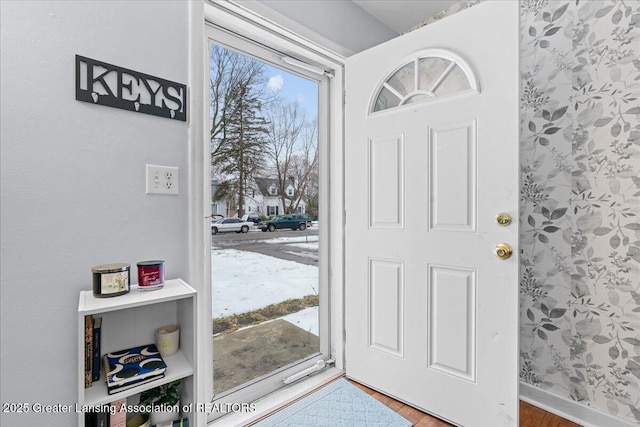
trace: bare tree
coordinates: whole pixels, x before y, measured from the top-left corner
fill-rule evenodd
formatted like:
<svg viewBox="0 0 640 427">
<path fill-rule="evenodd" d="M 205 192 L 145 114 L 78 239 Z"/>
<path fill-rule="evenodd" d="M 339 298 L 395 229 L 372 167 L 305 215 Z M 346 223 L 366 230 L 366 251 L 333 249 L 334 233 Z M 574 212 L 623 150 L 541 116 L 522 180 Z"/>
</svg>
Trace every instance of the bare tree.
<svg viewBox="0 0 640 427">
<path fill-rule="evenodd" d="M 316 118 L 305 123 L 298 145 L 298 149 L 292 157 L 291 166 L 292 171 L 291 176 L 295 178 L 298 196 L 292 207 L 293 212 L 297 209 L 301 200 L 306 200 L 309 211 L 313 214 L 317 214 L 318 204 L 319 178 L 318 161 L 319 161 L 318 142 L 318 127 L 317 118 Z"/>
<path fill-rule="evenodd" d="M 283 210 L 287 209 L 287 196 L 286 192 L 293 168 L 292 160 L 296 149 L 296 145 L 305 126 L 305 113 L 297 103 L 280 100 L 271 104 L 266 113 L 266 118 L 268 122 L 267 143 L 267 154 L 271 161 L 275 172 L 278 183 L 278 191 L 282 202 Z"/>
<path fill-rule="evenodd" d="M 264 91 L 266 81 L 264 64 L 246 56 L 213 44 L 211 51 L 211 94 L 210 98 L 211 120 L 211 154 L 212 176 L 220 181 L 215 198 L 237 199 L 238 215 L 244 214 L 244 200 L 248 181 L 254 177 L 263 163 L 262 148 L 265 142 L 266 122 L 261 114 Z"/>
</svg>

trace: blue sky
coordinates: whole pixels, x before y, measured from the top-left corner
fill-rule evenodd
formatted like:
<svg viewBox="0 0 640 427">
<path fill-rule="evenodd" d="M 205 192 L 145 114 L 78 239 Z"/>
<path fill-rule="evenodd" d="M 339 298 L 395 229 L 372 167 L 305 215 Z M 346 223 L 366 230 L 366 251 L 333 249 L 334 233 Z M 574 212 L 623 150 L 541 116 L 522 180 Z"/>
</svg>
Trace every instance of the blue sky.
<svg viewBox="0 0 640 427">
<path fill-rule="evenodd" d="M 309 80 L 270 65 L 265 64 L 266 74 L 268 79 L 267 88 L 278 93 L 285 99 L 298 102 L 306 111 L 308 118 L 316 117 L 318 113 L 318 84 L 314 81 Z"/>
</svg>

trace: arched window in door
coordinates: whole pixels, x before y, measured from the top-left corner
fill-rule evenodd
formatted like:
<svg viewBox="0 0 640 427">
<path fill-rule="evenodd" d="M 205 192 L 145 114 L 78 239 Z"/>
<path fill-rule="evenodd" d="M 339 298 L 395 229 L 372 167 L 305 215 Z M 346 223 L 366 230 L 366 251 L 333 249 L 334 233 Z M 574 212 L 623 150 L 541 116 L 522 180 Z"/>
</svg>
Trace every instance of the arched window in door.
<svg viewBox="0 0 640 427">
<path fill-rule="evenodd" d="M 369 112 L 373 113 L 409 104 L 432 101 L 432 100 L 456 94 L 469 93 L 479 93 L 480 89 L 476 78 L 468 64 L 462 58 L 451 52 L 439 49 L 430 49 L 418 53 L 404 61 L 401 66 L 390 72 L 380 85 L 373 99 Z"/>
</svg>

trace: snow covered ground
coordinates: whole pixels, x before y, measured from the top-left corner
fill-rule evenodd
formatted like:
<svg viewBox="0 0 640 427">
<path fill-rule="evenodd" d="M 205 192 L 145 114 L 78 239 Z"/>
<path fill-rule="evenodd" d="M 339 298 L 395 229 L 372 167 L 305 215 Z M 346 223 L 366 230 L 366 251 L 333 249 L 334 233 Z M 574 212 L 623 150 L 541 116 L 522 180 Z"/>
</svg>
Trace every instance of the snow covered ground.
<svg viewBox="0 0 640 427">
<path fill-rule="evenodd" d="M 319 337 L 319 330 L 318 307 L 310 307 L 293 314 L 281 318 Z"/>
<path fill-rule="evenodd" d="M 267 243 L 278 244 L 301 243 L 316 242 L 316 246 L 317 248 L 317 243 L 320 237 L 316 235 L 307 235 L 309 236 L 285 237 L 279 237 L 271 239 L 264 241 Z"/>
<path fill-rule="evenodd" d="M 311 259 L 316 261 L 320 260 L 319 259 L 317 252 L 306 252 L 302 251 L 298 252 L 290 251 L 283 251 L 283 253 L 285 253 L 300 257 Z"/>
<path fill-rule="evenodd" d="M 310 307 L 295 313 L 282 317 L 281 319 L 285 320 L 319 337 L 318 307 Z M 241 328 L 238 330 L 243 330 L 251 328 L 258 325 L 253 325 Z M 263 323 L 263 324 L 271 322 L 274 320 L 270 320 Z"/>
<path fill-rule="evenodd" d="M 283 252 L 319 261 L 318 250 L 318 236 L 302 236 L 300 237 L 281 237 L 268 240 L 266 243 L 279 244 L 285 244 L 289 247 L 292 247 L 309 250 L 309 252 L 305 251 L 298 251 L 294 252 L 290 251 L 283 251 Z"/>
<path fill-rule="evenodd" d="M 212 309 L 214 318 L 249 312 L 269 305 L 296 298 L 300 298 L 309 295 L 317 295 L 318 283 L 318 267 L 276 258 L 253 252 L 230 249 L 212 249 Z M 303 329 L 309 330 L 305 322 Z"/>
<path fill-rule="evenodd" d="M 311 242 L 307 243 L 295 243 L 287 244 L 287 246 L 295 247 L 305 249 L 309 249 L 317 251 L 318 249 L 318 242 Z"/>
</svg>

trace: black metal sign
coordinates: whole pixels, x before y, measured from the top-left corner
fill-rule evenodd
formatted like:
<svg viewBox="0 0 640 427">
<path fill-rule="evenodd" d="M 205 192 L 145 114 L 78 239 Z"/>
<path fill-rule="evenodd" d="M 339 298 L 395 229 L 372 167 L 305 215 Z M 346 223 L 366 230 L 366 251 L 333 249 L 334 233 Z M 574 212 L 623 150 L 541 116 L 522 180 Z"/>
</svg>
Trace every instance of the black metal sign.
<svg viewBox="0 0 640 427">
<path fill-rule="evenodd" d="M 88 58 L 76 54 L 76 100 L 159 116 L 182 121 L 186 121 L 187 110 L 186 97 L 187 90 L 185 85 Z"/>
</svg>

